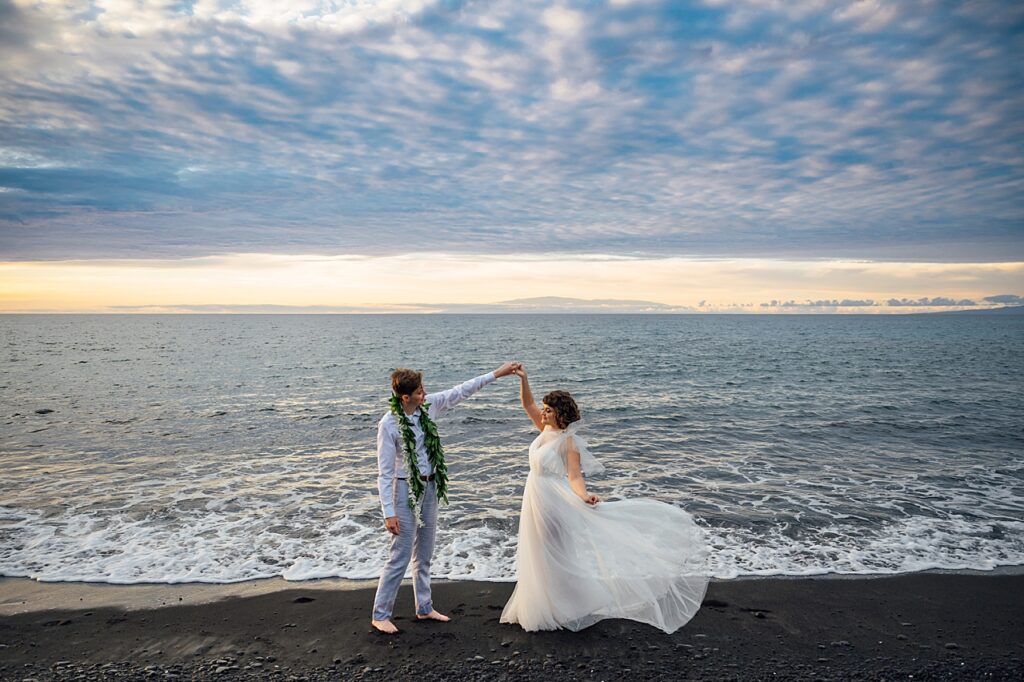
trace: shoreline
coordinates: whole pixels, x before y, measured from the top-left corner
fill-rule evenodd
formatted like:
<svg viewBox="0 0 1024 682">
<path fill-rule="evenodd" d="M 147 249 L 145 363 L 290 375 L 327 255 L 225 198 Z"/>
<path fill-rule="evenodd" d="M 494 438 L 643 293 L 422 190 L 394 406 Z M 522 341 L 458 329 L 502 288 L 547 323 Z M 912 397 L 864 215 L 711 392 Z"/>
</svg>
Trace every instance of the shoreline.
<svg viewBox="0 0 1024 682">
<path fill-rule="evenodd" d="M 226 583 L 187 582 L 179 583 L 113 583 L 78 581 L 42 581 L 25 577 L 0 576 L 0 617 L 34 612 L 65 609 L 70 606 L 83 609 L 116 608 L 132 611 L 155 609 L 171 606 L 209 604 L 227 599 L 252 597 L 292 590 L 375 590 L 377 579 L 318 578 L 290 581 L 278 576 Z M 988 570 L 974 569 L 931 569 L 911 573 L 889 574 L 851 574 L 833 573 L 806 575 L 743 575 L 732 578 L 711 578 L 711 584 L 750 581 L 828 580 L 870 580 L 925 575 L 992 576 L 1024 576 L 1024 565 L 1007 565 Z M 463 580 L 433 579 L 432 585 L 471 583 L 485 585 L 513 585 L 515 581 L 499 580 Z M 411 585 L 411 579 L 405 578 L 402 586 Z"/>
<path fill-rule="evenodd" d="M 125 584 L 67 581 L 39 581 L 29 578 L 0 576 L 0 617 L 73 607 L 82 609 L 119 608 L 128 611 L 149 610 L 172 606 L 208 604 L 232 598 L 248 598 L 295 589 L 318 591 L 323 590 L 355 590 L 373 588 L 377 580 L 352 580 L 337 578 L 314 579 L 302 581 L 290 581 L 277 577 L 229 583 L 143 583 Z"/>
<path fill-rule="evenodd" d="M 406 584 L 399 593 L 395 621 L 403 633 L 394 637 L 379 635 L 368 625 L 374 586 L 327 580 L 259 585 L 236 583 L 241 592 L 211 601 L 185 601 L 196 584 L 158 586 L 180 590 L 182 600 L 140 609 L 85 605 L 74 598 L 74 589 L 105 592 L 113 596 L 149 586 L 61 584 L 7 578 L 0 580 L 0 595 L 7 604 L 13 585 L 36 584 L 40 598 L 65 600 L 63 607 L 0 614 L 0 679 L 141 679 L 153 676 L 190 679 L 236 679 L 497 680 L 558 679 L 601 680 L 738 679 L 961 678 L 1020 679 L 1024 674 L 1024 644 L 1019 636 L 1024 610 L 1024 574 L 930 572 L 879 577 L 835 576 L 712 580 L 702 608 L 691 622 L 670 636 L 645 624 L 609 619 L 577 633 L 564 631 L 532 633 L 497 622 L 513 583 L 468 581 L 434 582 L 436 607 L 454 616 L 451 624 L 418 623 L 413 620 L 411 590 Z"/>
</svg>

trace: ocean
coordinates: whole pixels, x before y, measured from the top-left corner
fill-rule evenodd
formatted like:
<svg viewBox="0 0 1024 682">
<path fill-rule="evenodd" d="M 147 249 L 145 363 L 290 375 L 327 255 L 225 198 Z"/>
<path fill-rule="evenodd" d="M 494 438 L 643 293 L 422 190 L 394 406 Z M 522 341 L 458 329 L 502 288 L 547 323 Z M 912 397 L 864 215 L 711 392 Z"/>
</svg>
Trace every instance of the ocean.
<svg viewBox="0 0 1024 682">
<path fill-rule="evenodd" d="M 41 580 L 122 583 L 232 582 L 277 576 L 293 581 L 321 577 L 376 578 L 388 543 L 376 494 L 375 426 L 386 409 L 390 372 L 396 365 L 422 369 L 428 391 L 446 389 L 514 358 L 525 363 L 537 398 L 556 387 L 572 391 L 582 409 L 584 434 L 607 470 L 588 484 L 602 498 L 651 497 L 684 508 L 705 528 L 711 549 L 710 569 L 716 577 L 836 574 L 878 575 L 937 569 L 989 569 L 1024 565 L 1024 317 L 969 315 L 208 315 L 1 315 L 0 396 L 0 574 Z M 438 421 L 449 464 L 451 505 L 441 511 L 434 571 L 436 578 L 512 581 L 518 514 L 533 429 L 518 403 L 518 378 L 509 377 L 489 386 Z"/>
</svg>

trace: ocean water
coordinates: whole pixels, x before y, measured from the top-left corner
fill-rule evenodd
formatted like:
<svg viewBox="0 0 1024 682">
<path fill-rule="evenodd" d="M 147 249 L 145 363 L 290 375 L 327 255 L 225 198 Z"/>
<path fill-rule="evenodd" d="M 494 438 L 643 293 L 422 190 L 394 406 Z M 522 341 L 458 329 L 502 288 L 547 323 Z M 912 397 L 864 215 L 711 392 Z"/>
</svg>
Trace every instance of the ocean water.
<svg viewBox="0 0 1024 682">
<path fill-rule="evenodd" d="M 604 498 L 650 496 L 689 510 L 707 531 L 714 575 L 890 574 L 935 568 L 983 570 L 1024 563 L 1024 319 L 1016 316 L 526 316 L 4 316 L 0 317 L 0 574 L 51 581 L 150 582 L 232 582 L 279 575 L 292 581 L 318 577 L 375 578 L 387 550 L 376 493 L 375 426 L 387 407 L 388 375 L 396 365 L 423 369 L 428 391 L 447 388 L 514 358 L 526 363 L 538 399 L 551 388 L 569 389 L 579 401 L 591 447 L 608 469 L 589 486 Z M 518 511 L 533 431 L 518 402 L 518 380 L 511 376 L 486 388 L 438 422 L 450 465 L 451 506 L 442 509 L 434 571 L 439 578 L 513 580 Z"/>
</svg>

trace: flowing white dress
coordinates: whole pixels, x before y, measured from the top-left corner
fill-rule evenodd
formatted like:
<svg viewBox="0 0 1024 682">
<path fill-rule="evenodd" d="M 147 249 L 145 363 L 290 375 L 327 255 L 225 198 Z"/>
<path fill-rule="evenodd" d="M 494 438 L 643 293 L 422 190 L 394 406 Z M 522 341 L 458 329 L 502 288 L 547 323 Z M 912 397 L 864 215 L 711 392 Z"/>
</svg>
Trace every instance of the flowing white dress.
<svg viewBox="0 0 1024 682">
<path fill-rule="evenodd" d="M 606 618 L 623 618 L 648 623 L 670 634 L 690 620 L 699 609 L 709 583 L 705 566 L 707 552 L 703 533 L 690 514 L 672 505 L 649 499 L 603 501 L 594 506 L 586 504 L 572 490 L 567 479 L 566 456 L 568 439 L 573 439 L 581 457 L 581 470 L 587 475 L 603 471 L 603 466 L 592 456 L 573 425 L 563 431 L 547 427 L 531 444 L 529 453 L 530 469 L 524 489 L 516 563 L 517 585 L 500 618 L 502 623 L 519 623 L 526 631 L 565 629 L 578 631 Z"/>
</svg>

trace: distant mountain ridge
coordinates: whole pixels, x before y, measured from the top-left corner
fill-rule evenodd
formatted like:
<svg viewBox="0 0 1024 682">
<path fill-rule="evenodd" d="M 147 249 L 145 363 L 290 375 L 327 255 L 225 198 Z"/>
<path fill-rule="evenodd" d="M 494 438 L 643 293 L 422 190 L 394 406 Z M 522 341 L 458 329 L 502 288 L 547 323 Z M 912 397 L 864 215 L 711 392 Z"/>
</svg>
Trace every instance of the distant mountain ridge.
<svg viewBox="0 0 1024 682">
<path fill-rule="evenodd" d="M 469 313 L 476 312 L 499 313 L 514 313 L 518 312 L 535 313 L 668 313 L 699 312 L 696 308 L 684 306 L 675 306 L 651 301 L 627 299 L 586 299 L 551 296 L 507 300 L 486 304 L 462 304 L 441 306 L 444 312 L 454 312 Z"/>
</svg>

